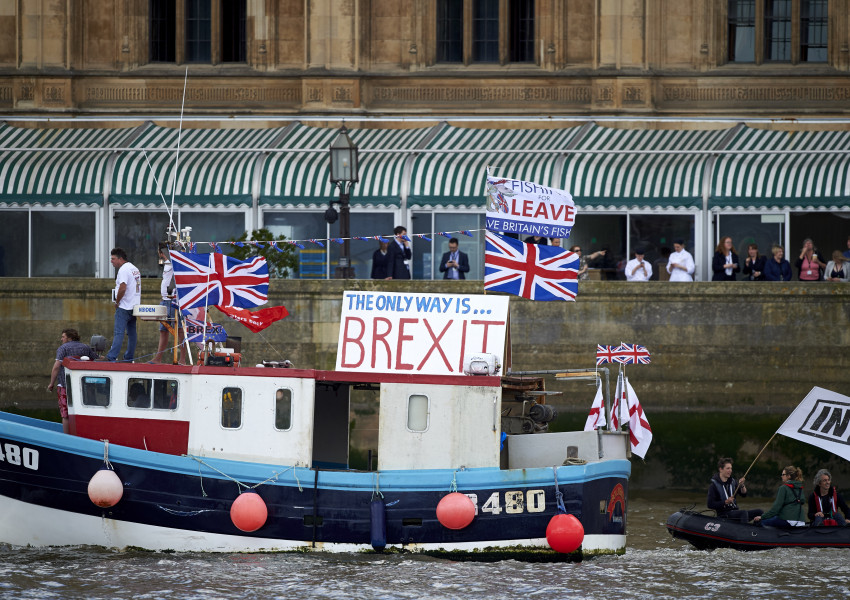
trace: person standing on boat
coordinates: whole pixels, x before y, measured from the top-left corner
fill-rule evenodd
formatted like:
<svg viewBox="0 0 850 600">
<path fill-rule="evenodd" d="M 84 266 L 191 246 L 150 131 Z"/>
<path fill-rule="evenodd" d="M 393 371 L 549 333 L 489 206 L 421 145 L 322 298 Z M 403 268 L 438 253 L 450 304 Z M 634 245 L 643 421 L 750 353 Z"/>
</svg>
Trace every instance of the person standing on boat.
<svg viewBox="0 0 850 600">
<path fill-rule="evenodd" d="M 67 395 L 65 385 L 65 369 L 61 366 L 65 357 L 80 357 L 85 356 L 91 359 L 97 359 L 97 353 L 89 346 L 81 342 L 79 334 L 76 329 L 69 328 L 63 330 L 60 338 L 61 344 L 57 351 L 51 374 L 51 378 L 47 390 L 51 392 L 56 389 L 60 414 L 62 421 L 63 431 L 69 434 L 69 425 L 67 403 Z"/>
<path fill-rule="evenodd" d="M 167 307 L 167 320 L 177 333 L 175 338 L 180 346 L 180 356 L 179 363 L 184 365 L 186 349 L 183 340 L 184 336 L 182 327 L 183 321 L 181 312 L 177 304 L 176 287 L 174 279 L 173 267 L 169 256 L 167 243 L 161 242 L 158 247 L 158 255 L 163 267 L 163 274 L 161 282 L 161 306 Z M 157 352 L 150 364 L 160 363 L 162 355 L 168 346 L 169 332 L 164 323 L 159 323 L 160 337 Z M 171 364 L 172 360 L 168 359 L 166 364 Z"/>
<path fill-rule="evenodd" d="M 760 509 L 747 510 L 739 508 L 736 502 L 736 496 L 746 497 L 747 491 L 744 478 L 737 482 L 732 476 L 732 458 L 720 458 L 717 465 L 718 472 L 712 476 L 707 495 L 707 506 L 715 511 L 718 517 L 739 520 L 743 523 L 747 523 L 752 519 L 757 517 L 764 512 Z"/>
<path fill-rule="evenodd" d="M 405 239 L 407 232 L 406 227 L 399 225 L 394 230 L 395 237 L 388 247 L 389 258 L 388 274 L 390 279 L 400 279 L 407 280 L 412 279 L 408 265 L 412 257 L 409 240 Z"/>
<path fill-rule="evenodd" d="M 115 362 L 122 346 L 125 331 L 128 339 L 128 345 L 123 359 L 129 363 L 133 360 L 137 338 L 136 327 L 136 319 L 132 314 L 133 308 L 141 302 L 141 277 L 138 269 L 128 261 L 126 253 L 122 248 L 117 247 L 111 250 L 111 257 L 110 261 L 113 267 L 117 269 L 114 297 L 115 313 L 114 321 L 113 342 L 107 354 L 107 361 Z"/>
<path fill-rule="evenodd" d="M 820 469 L 813 479 L 814 489 L 808 500 L 808 517 L 813 526 L 835 525 L 846 526 L 846 520 L 841 511 L 846 515 L 850 514 L 850 509 L 843 498 L 832 484 L 831 475 L 827 469 Z"/>
<path fill-rule="evenodd" d="M 793 466 L 786 466 L 781 473 L 782 484 L 778 490 L 776 498 L 771 508 L 761 516 L 754 519 L 754 523 L 786 529 L 805 525 L 806 514 L 804 508 L 805 503 L 802 486 L 803 476 L 801 469 Z"/>
</svg>

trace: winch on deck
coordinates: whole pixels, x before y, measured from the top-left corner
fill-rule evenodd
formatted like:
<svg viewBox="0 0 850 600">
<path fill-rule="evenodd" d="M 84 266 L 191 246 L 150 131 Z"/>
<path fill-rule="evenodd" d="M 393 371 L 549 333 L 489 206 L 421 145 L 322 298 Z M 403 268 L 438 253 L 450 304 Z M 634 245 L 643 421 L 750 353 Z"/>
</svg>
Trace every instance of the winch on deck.
<svg viewBox="0 0 850 600">
<path fill-rule="evenodd" d="M 505 376 L 502 379 L 502 410 L 501 419 L 502 431 L 508 434 L 520 434 L 543 433 L 548 431 L 548 424 L 557 417 L 557 411 L 545 402 L 547 396 L 561 395 L 561 392 L 552 391 L 546 392 L 544 378 L 540 377 L 527 377 Z"/>
</svg>

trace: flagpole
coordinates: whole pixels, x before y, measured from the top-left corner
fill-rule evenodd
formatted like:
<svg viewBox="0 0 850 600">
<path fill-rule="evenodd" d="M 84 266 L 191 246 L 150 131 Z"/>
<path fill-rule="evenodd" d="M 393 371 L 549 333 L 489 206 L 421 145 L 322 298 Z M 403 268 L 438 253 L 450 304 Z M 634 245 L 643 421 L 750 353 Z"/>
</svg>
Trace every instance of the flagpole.
<svg viewBox="0 0 850 600">
<path fill-rule="evenodd" d="M 741 481 L 746 479 L 746 477 L 763 452 L 778 433 L 777 430 L 771 437 L 768 441 L 760 451 L 746 471 L 744 475 L 740 478 L 738 484 L 733 492 L 732 497 L 736 495 L 741 487 Z"/>
</svg>

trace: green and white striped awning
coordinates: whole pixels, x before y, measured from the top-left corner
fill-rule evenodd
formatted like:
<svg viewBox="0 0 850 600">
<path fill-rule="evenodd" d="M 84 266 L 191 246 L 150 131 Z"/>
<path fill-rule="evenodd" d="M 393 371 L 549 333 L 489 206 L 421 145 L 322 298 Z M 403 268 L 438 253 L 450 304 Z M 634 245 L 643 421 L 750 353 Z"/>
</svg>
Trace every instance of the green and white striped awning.
<svg viewBox="0 0 850 600">
<path fill-rule="evenodd" d="M 561 187 L 571 193 L 577 206 L 586 209 L 625 209 L 646 208 L 661 209 L 701 207 L 708 152 L 721 146 L 729 129 L 700 130 L 618 129 L 592 124 L 575 146 L 576 150 L 590 150 L 594 153 L 575 152 L 566 156 Z M 682 154 L 682 150 L 707 152 Z M 634 151 L 651 151 L 648 153 L 638 153 Z"/>
<path fill-rule="evenodd" d="M 0 154 L 0 204 L 8 206 L 57 205 L 102 205 L 107 164 L 112 154 L 108 149 L 119 147 L 133 129 L 128 128 L 98 129 L 85 129 L 71 128 L 55 129 L 14 127 L 0 122 L 0 148 L 4 149 Z M 41 147 L 52 151 L 32 151 Z M 67 148 L 67 152 L 52 150 Z"/>
<path fill-rule="evenodd" d="M 329 148 L 338 133 L 338 128 L 309 127 L 298 123 L 277 148 L 290 151 L 275 153 L 268 158 L 263 168 L 260 204 L 267 206 L 323 206 L 338 196 L 338 190 L 330 183 Z M 417 147 L 427 136 L 432 128 L 406 128 L 402 129 L 351 129 L 349 135 L 359 151 L 359 182 L 352 187 L 350 201 L 352 205 L 389 207 L 400 205 L 402 176 L 405 162 L 410 153 L 400 151 Z"/>
<path fill-rule="evenodd" d="M 179 129 L 152 125 L 130 144 L 132 150 L 122 154 L 115 165 L 110 202 L 114 204 L 163 206 L 163 198 L 170 207 L 173 190 L 175 204 L 179 206 L 197 206 L 252 205 L 252 190 L 255 166 L 264 155 L 259 149 L 272 147 L 285 128 L 237 129 Z M 167 148 L 167 150 L 146 151 L 150 148 Z M 207 152 L 194 152 L 187 149 L 205 149 Z M 181 152 L 177 152 L 179 134 Z M 235 150 L 215 152 L 216 149 Z"/>
<path fill-rule="evenodd" d="M 576 127 L 545 129 L 486 129 L 445 126 L 426 145 L 427 152 L 417 155 L 413 162 L 408 205 L 415 208 L 462 206 L 483 208 L 487 168 L 496 176 L 530 181 L 555 187 L 559 160 L 558 150 L 566 149 L 580 128 Z"/>
<path fill-rule="evenodd" d="M 728 208 L 762 208 L 804 210 L 850 210 L 850 131 L 779 131 L 742 127 L 726 149 L 733 151 L 785 151 L 780 153 L 765 153 L 761 154 L 729 152 L 718 158 L 714 168 L 710 206 L 715 209 Z"/>
</svg>

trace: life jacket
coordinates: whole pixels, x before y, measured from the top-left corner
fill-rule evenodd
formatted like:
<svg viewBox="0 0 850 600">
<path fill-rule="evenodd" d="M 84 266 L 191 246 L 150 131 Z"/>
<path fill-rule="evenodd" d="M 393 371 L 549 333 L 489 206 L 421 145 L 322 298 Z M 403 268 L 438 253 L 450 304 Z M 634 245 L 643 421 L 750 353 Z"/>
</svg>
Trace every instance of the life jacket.
<svg viewBox="0 0 850 600">
<path fill-rule="evenodd" d="M 796 488 L 793 484 L 784 484 L 791 489 L 794 497 L 793 499 L 783 504 L 783 507 L 789 505 L 803 505 L 804 501 L 802 497 L 802 488 Z"/>
<path fill-rule="evenodd" d="M 821 512 L 824 514 L 824 518 L 831 520 L 837 509 L 837 490 L 832 486 L 832 493 L 829 497 L 829 502 L 825 508 L 820 495 L 817 490 L 814 493 L 815 500 L 817 508 L 816 512 Z"/>
<path fill-rule="evenodd" d="M 719 479 L 712 479 L 711 481 L 719 490 L 721 499 L 725 500 L 734 494 L 735 487 L 732 485 L 737 483 L 731 476 L 724 485 Z M 737 504 L 733 498 L 733 502 L 728 505 L 724 505 L 723 511 L 738 510 Z"/>
</svg>

